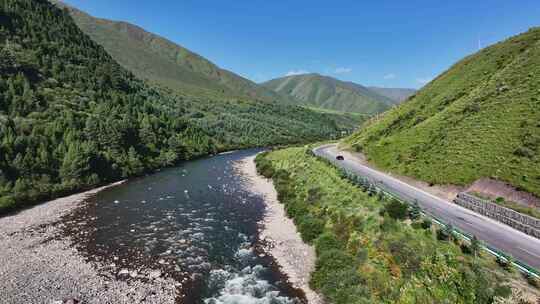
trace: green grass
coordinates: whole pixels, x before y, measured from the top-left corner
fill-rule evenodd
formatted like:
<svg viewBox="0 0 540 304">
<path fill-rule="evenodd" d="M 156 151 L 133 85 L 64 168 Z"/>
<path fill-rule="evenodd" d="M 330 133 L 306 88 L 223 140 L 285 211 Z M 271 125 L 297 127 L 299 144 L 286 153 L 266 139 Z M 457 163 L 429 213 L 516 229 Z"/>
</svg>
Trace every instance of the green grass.
<svg viewBox="0 0 540 304">
<path fill-rule="evenodd" d="M 375 195 L 370 195 L 343 178 L 340 171 L 327 163 L 311 155 L 309 148 L 289 148 L 259 155 L 256 160 L 259 172 L 265 176 L 273 179 L 280 200 L 284 205 L 288 215 L 294 220 L 304 240 L 314 245 L 317 253 L 316 269 L 312 275 L 310 285 L 321 293 L 332 303 L 492 303 L 495 297 L 508 294 L 509 290 L 506 284 L 511 280 L 519 279 L 519 274 L 506 272 L 498 267 L 493 259 L 485 255 L 476 258 L 466 252 L 469 244 L 461 244 L 457 241 L 439 241 L 434 227 L 422 229 L 422 218 L 410 226 L 409 221 L 394 220 L 403 216 L 402 207 Z"/>
<path fill-rule="evenodd" d="M 340 81 L 336 79 L 316 74 L 305 74 L 274 79 L 264 83 L 262 85 L 281 94 L 290 96 L 296 100 L 302 105 L 346 112 L 351 112 L 367 114 L 372 114 L 379 113 L 389 108 L 395 102 L 390 99 L 374 92 L 362 86 L 356 84 Z"/>
<path fill-rule="evenodd" d="M 406 102 L 394 108 L 381 117 L 368 121 L 360 131 L 345 140 L 345 144 L 366 154 L 369 160 L 381 168 L 417 178 L 434 184 L 446 184 L 467 185 L 482 177 L 505 181 L 518 188 L 540 196 L 540 29 L 536 28 L 494 45 L 464 59 L 439 76 Z"/>
</svg>

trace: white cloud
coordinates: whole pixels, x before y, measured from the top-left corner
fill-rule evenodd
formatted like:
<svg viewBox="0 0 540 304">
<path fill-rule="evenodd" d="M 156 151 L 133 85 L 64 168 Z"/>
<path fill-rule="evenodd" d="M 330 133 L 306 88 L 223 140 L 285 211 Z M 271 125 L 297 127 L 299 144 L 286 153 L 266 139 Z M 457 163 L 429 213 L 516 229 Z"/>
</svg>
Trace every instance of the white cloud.
<svg viewBox="0 0 540 304">
<path fill-rule="evenodd" d="M 416 78 L 416 81 L 422 85 L 424 85 L 430 82 L 433 79 L 430 77 L 423 77 L 419 78 Z"/>
<path fill-rule="evenodd" d="M 286 76 L 291 76 L 305 74 L 309 73 L 308 71 L 300 69 L 301 70 L 291 70 L 284 75 Z"/>
<path fill-rule="evenodd" d="M 386 80 L 389 80 L 394 79 L 398 76 L 395 75 L 397 74 L 391 73 L 384 75 L 384 77 L 382 77 Z"/>
<path fill-rule="evenodd" d="M 343 67 L 339 67 L 334 70 L 335 75 L 336 74 L 343 74 L 352 72 L 352 68 Z"/>
</svg>

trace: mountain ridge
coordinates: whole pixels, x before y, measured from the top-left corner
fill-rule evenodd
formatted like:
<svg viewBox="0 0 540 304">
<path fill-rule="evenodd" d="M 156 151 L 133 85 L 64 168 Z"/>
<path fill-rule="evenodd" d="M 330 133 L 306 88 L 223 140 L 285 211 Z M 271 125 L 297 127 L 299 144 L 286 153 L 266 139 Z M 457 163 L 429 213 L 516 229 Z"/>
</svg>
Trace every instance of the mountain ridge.
<svg viewBox="0 0 540 304">
<path fill-rule="evenodd" d="M 373 91 L 374 91 L 380 95 L 387 97 L 395 101 L 395 104 L 398 104 L 404 101 L 413 95 L 417 92 L 417 90 L 409 88 L 400 88 L 386 87 L 368 86 L 367 88 Z"/>
<path fill-rule="evenodd" d="M 286 97 L 260 86 L 254 82 L 216 65 L 206 58 L 162 36 L 152 33 L 137 25 L 124 21 L 116 21 L 96 17 L 60 1 L 56 0 L 52 2 L 62 8 L 66 8 L 81 30 L 106 49 L 117 62 L 140 78 L 146 79 L 156 84 L 198 95 L 205 94 L 255 100 L 269 102 L 277 101 L 284 104 L 294 103 Z"/>
<path fill-rule="evenodd" d="M 367 114 L 377 114 L 389 108 L 395 102 L 390 99 L 374 92 L 361 85 L 351 82 L 343 81 L 316 73 L 287 76 L 266 81 L 262 85 L 284 95 L 288 95 L 295 99 L 300 105 L 319 107 L 326 109 Z"/>
</svg>

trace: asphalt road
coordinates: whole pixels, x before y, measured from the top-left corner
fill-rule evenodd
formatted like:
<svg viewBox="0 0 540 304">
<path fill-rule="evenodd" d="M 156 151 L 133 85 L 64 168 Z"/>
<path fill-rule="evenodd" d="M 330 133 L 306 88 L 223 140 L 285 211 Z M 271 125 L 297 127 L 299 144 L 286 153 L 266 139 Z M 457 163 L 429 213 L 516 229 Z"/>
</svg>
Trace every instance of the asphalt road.
<svg viewBox="0 0 540 304">
<path fill-rule="evenodd" d="M 506 253 L 536 269 L 540 269 L 540 240 L 523 233 L 508 226 L 440 198 L 403 182 L 384 173 L 362 165 L 356 155 L 338 150 L 336 144 L 320 146 L 312 151 L 317 155 L 327 158 L 337 165 L 362 176 L 367 177 L 376 182 L 378 186 L 409 201 L 417 200 L 420 206 L 425 212 L 453 225 L 463 231 L 476 236 L 485 243 Z M 341 161 L 336 160 L 336 155 L 343 155 L 345 159 Z"/>
</svg>

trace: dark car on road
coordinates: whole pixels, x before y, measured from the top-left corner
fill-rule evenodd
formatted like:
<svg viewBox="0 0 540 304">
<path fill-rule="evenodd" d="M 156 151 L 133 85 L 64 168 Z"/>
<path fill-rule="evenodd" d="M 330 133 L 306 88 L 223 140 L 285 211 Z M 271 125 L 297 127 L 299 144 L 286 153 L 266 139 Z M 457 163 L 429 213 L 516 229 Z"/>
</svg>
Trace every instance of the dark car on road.
<svg viewBox="0 0 540 304">
<path fill-rule="evenodd" d="M 344 157 L 342 155 L 338 155 L 337 157 L 336 155 L 336 160 L 340 160 L 340 161 L 344 160 Z"/>
</svg>

